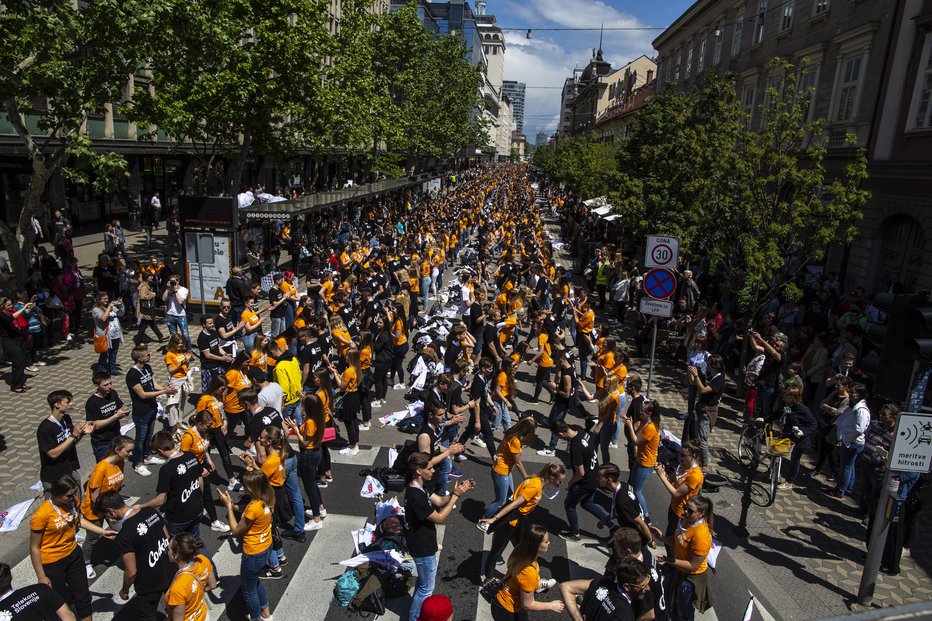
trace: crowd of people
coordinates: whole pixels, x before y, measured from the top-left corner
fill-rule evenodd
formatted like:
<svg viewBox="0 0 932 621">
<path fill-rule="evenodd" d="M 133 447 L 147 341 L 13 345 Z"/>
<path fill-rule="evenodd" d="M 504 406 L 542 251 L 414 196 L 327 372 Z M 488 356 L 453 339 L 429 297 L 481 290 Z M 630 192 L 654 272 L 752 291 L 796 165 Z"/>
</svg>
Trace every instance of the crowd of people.
<svg viewBox="0 0 932 621">
<path fill-rule="evenodd" d="M 566 611 L 573 619 L 691 619 L 714 604 L 709 564 L 714 522 L 713 503 L 700 493 L 710 458 L 710 440 L 738 332 L 703 284 L 709 279 L 682 269 L 677 312 L 668 326 L 673 354 L 688 361 L 686 380 L 689 402 L 682 442 L 663 460 L 660 410 L 644 396 L 620 330 L 641 289 L 639 266 L 611 244 L 599 245 L 580 279 L 559 264 L 543 217 L 553 213 L 567 229 L 578 202 L 544 181 L 534 185 L 525 166 L 513 165 L 465 170 L 438 194 L 410 191 L 399 199 L 371 201 L 351 217 L 322 218 L 276 232 L 302 244 L 289 270 L 276 272 L 265 290 L 251 260 L 233 270 L 217 314 L 202 315 L 196 339 L 189 334 L 186 290 L 168 261 L 128 261 L 120 243 L 101 255 L 93 275 L 94 392 L 85 404 L 84 421 L 72 417 L 73 393 L 61 389 L 48 394 L 49 415 L 37 427 L 41 480 L 48 497 L 31 518 L 30 554 L 38 581 L 36 603 L 60 612 L 65 601 L 81 619 L 90 619 L 94 547 L 101 537 L 115 538 L 124 566 L 123 601 L 134 586 L 141 620 L 155 619 L 162 599 L 173 619 L 206 620 L 205 593 L 218 585 L 201 527 L 240 538 L 242 592 L 251 621 L 273 618 L 263 580 L 280 578 L 286 560 L 282 538 L 306 542 L 306 533 L 326 528 L 326 491 L 332 482 L 331 445 L 352 457 L 393 391 L 412 391 L 423 405 L 413 445 L 394 469 L 405 474 L 405 540 L 418 574 L 408 618 L 413 621 L 447 609 L 433 594 L 438 567 L 437 525 L 449 520 L 460 496 L 483 493 L 488 503 L 476 526 L 492 539 L 478 582 L 496 621 L 528 618 L 536 610 Z M 792 374 L 791 356 L 811 361 L 818 339 L 803 345 L 804 315 L 788 318 L 780 301 L 749 332 L 755 356 L 743 371 L 748 418 L 785 419 L 798 441 L 785 477 L 794 484 L 818 422 L 805 403 L 820 402 L 839 442 L 819 436 L 819 463 L 839 468 L 835 495 L 853 493 L 856 461 L 868 438 L 874 470 L 880 468 L 896 411 L 891 405 L 871 427 L 864 387 L 848 381 L 857 371 L 826 354 L 824 385 L 806 362 Z M 31 287 L 2 302 L 3 345 L 14 363 L 11 390 L 28 391 L 19 368 L 33 350 L 21 334 L 22 317 L 61 305 L 67 337 L 80 328 L 83 295 L 54 284 L 66 277 L 40 252 Z M 560 583 L 542 576 L 538 560 L 554 536 L 580 542 L 579 505 L 596 518 L 610 553 L 601 579 Z M 140 478 L 157 474 L 152 498 L 128 507 L 120 493 L 127 461 Z M 533 519 L 539 502 L 555 500 L 563 489 L 566 528 L 552 534 Z M 670 496 L 664 521 L 662 508 L 649 506 L 643 489 L 654 475 Z M 467 453 L 490 468 L 488 487 L 457 470 Z M 124 321 L 137 327 L 128 370 L 118 367 Z M 83 480 L 76 445 L 87 435 L 97 464 Z M 425 340 L 427 322 L 452 307 L 448 331 Z M 170 338 L 154 364 L 147 329 L 162 343 L 161 310 Z M 520 396 L 514 384 L 519 371 L 533 386 L 533 394 Z M 521 459 L 528 447 L 547 463 L 535 470 Z M 496 568 L 509 542 L 514 547 L 500 576 Z M 68 310 L 55 290 L 72 292 Z M 132 419 L 133 438 L 120 433 Z M 901 476 L 904 502 L 911 483 Z M 613 313 L 596 318 L 611 300 Z M 876 477 L 857 470 L 868 486 Z M 0 590 L 9 571 L 0 566 Z"/>
</svg>

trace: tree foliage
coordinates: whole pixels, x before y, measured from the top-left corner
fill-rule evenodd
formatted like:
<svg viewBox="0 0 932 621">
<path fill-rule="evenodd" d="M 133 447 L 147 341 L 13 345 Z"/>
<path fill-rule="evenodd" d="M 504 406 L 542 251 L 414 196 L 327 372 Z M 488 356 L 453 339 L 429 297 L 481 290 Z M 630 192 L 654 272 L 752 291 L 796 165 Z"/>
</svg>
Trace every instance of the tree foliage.
<svg viewBox="0 0 932 621">
<path fill-rule="evenodd" d="M 619 143 L 608 141 L 600 142 L 592 135 L 585 135 L 561 137 L 555 144 L 538 147 L 531 161 L 549 177 L 559 183 L 564 183 L 566 188 L 577 195 L 587 199 L 605 195 L 617 189 L 624 181 L 624 177 L 620 172 L 617 162 Z"/>
<path fill-rule="evenodd" d="M 101 190 L 108 189 L 116 176 L 127 173 L 122 156 L 94 151 L 86 132 L 87 115 L 102 114 L 107 103 L 120 101 L 127 80 L 143 59 L 143 43 L 152 28 L 154 13 L 153 3 L 133 0 L 97 0 L 75 9 L 70 2 L 28 2 L 24 0 L 6 0 L 0 11 L 0 96 L 6 116 L 31 160 L 32 172 L 24 203 L 14 227 L 0 220 L 0 236 L 9 253 L 11 265 L 17 276 L 24 281 L 30 264 L 33 238 L 31 219 L 50 178 L 58 172 L 78 183 L 93 183 Z M 38 132 L 29 126 L 34 119 Z"/>
</svg>

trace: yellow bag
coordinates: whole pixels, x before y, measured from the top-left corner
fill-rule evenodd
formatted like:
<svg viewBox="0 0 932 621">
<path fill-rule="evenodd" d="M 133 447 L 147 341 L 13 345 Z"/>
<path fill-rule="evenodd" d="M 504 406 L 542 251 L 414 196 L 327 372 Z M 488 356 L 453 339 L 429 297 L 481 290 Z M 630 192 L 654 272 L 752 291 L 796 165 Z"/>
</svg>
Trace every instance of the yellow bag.
<svg viewBox="0 0 932 621">
<path fill-rule="evenodd" d="M 785 456 L 790 455 L 792 452 L 794 444 L 790 439 L 775 439 L 772 432 L 769 435 L 768 447 L 770 455 Z"/>
<path fill-rule="evenodd" d="M 108 352 L 109 348 L 109 344 L 107 334 L 99 336 L 95 335 L 93 339 L 94 345 L 94 351 L 97 353 L 104 353 Z"/>
</svg>

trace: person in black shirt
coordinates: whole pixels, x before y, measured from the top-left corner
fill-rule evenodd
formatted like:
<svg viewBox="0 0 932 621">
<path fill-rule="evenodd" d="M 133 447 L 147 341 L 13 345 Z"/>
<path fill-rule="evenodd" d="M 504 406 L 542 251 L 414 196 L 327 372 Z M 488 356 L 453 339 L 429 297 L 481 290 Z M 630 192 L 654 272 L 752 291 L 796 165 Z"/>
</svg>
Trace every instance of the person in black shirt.
<svg viewBox="0 0 932 621">
<path fill-rule="evenodd" d="M 496 370 L 500 368 L 501 364 L 501 360 L 505 357 L 505 352 L 498 338 L 498 324 L 501 318 L 501 311 L 496 307 L 491 307 L 488 312 L 485 320 L 482 326 L 481 333 L 477 339 L 481 344 L 481 356 L 491 359 Z"/>
<path fill-rule="evenodd" d="M 589 432 L 579 431 L 576 427 L 571 427 L 561 420 L 554 423 L 553 428 L 559 438 L 569 441 L 569 456 L 568 469 L 571 473 L 571 478 L 567 485 L 569 489 L 564 504 L 570 529 L 559 532 L 561 538 L 571 541 L 580 541 L 577 506 L 580 505 L 600 521 L 606 520 L 608 515 L 604 509 L 593 500 L 598 486 L 597 468 L 598 464 L 598 438 Z"/>
<path fill-rule="evenodd" d="M 120 530 L 116 537 L 117 548 L 122 558 L 124 570 L 122 587 L 118 594 L 123 601 L 129 600 L 129 587 L 135 587 L 138 608 L 137 617 L 140 621 L 152 621 L 156 620 L 159 601 L 170 585 L 176 569 L 166 553 L 169 543 L 168 531 L 159 513 L 151 507 L 141 508 L 127 506 L 117 491 L 110 491 L 99 495 L 98 504 L 105 517 L 113 524 L 120 524 Z"/>
<path fill-rule="evenodd" d="M 479 360 L 479 370 L 475 375 L 469 391 L 471 405 L 469 422 L 460 438 L 460 443 L 464 444 L 471 439 L 478 446 L 486 448 L 493 462 L 496 455 L 496 448 L 491 426 L 491 419 L 493 411 L 490 393 L 490 385 L 493 369 L 492 361 L 486 358 Z M 481 439 L 474 437 L 481 432 Z"/>
<path fill-rule="evenodd" d="M 250 412 L 246 426 L 247 438 L 243 445 L 247 450 L 255 446 L 257 462 L 261 463 L 265 461 L 266 456 L 265 447 L 259 440 L 264 429 L 269 426 L 284 430 L 284 421 L 282 416 L 277 410 L 268 406 L 264 407 L 259 404 L 257 391 L 251 387 L 241 391 L 238 396 L 241 405 Z"/>
<path fill-rule="evenodd" d="M 446 404 L 437 399 L 432 399 L 425 406 L 426 418 L 416 436 L 417 450 L 430 455 L 432 465 L 436 467 L 434 490 L 438 495 L 443 496 L 447 495 L 446 487 L 447 479 L 452 469 L 452 457 L 463 453 L 466 449 L 462 444 L 454 443 L 447 447 L 443 445 L 445 428 L 465 422 L 466 418 L 462 415 L 447 418 Z"/>
<path fill-rule="evenodd" d="M 236 266 L 232 268 L 230 277 L 226 283 L 225 290 L 232 307 L 232 316 L 237 318 L 240 317 L 245 307 L 245 300 L 250 294 L 250 289 L 242 275 L 242 271 L 240 267 Z"/>
<path fill-rule="evenodd" d="M 717 354 L 710 356 L 708 363 L 707 381 L 695 366 L 688 366 L 688 381 L 696 387 L 698 396 L 695 411 L 690 413 L 684 426 L 683 439 L 691 439 L 696 440 L 699 446 L 701 463 L 706 466 L 709 462 L 708 437 L 716 422 L 719 403 L 724 389 L 725 383 L 723 372 L 724 362 L 721 356 Z"/>
<path fill-rule="evenodd" d="M 141 476 L 148 476 L 152 473 L 146 468 L 146 464 L 163 464 L 164 460 L 151 454 L 149 447 L 155 426 L 158 396 L 175 394 L 178 389 L 171 387 L 163 387 L 155 381 L 152 369 L 148 362 L 150 358 L 150 353 L 145 345 L 137 345 L 131 353 L 134 364 L 126 374 L 126 383 L 129 390 L 132 403 L 132 416 L 135 427 L 135 443 L 132 458 L 135 472 Z"/>
<path fill-rule="evenodd" d="M 120 420 L 127 416 L 131 410 L 125 406 L 116 391 L 112 389 L 113 381 L 109 373 L 101 371 L 94 371 L 93 380 L 96 390 L 88 399 L 85 405 L 85 415 L 86 421 L 92 424 L 91 444 L 95 460 L 99 461 L 105 457 L 110 443 L 116 436 L 120 435 Z"/>
<path fill-rule="evenodd" d="M 26 385 L 26 377 L 25 373 L 26 363 L 24 334 L 16 323 L 23 313 L 30 313 L 35 306 L 34 302 L 27 303 L 22 309 L 14 310 L 12 298 L 0 297 L 0 343 L 2 343 L 2 349 L 12 364 L 12 371 L 7 380 L 10 386 L 11 392 L 24 393 L 31 387 Z"/>
<path fill-rule="evenodd" d="M 336 314 L 342 319 L 351 338 L 354 342 L 358 342 L 360 334 L 360 328 L 354 311 L 352 307 L 349 303 L 349 294 L 343 290 L 335 292 L 334 301 L 339 307 Z"/>
<path fill-rule="evenodd" d="M 567 608 L 572 618 L 588 621 L 633 621 L 638 618 L 637 610 L 646 608 L 641 602 L 650 591 L 651 585 L 649 568 L 643 563 L 631 556 L 619 560 L 611 575 L 591 581 L 583 597 L 582 605 L 577 609 L 574 595 L 569 598 L 564 594 L 564 602 L 568 599 Z M 567 588 L 561 585 L 561 592 L 567 591 Z"/>
<path fill-rule="evenodd" d="M 12 574 L 10 566 L 5 563 L 0 563 L 0 619 L 7 621 L 51 621 L 57 618 L 63 621 L 74 621 L 75 617 L 65 600 L 49 586 L 41 583 L 27 586 L 13 590 L 12 585 Z"/>
<path fill-rule="evenodd" d="M 436 494 L 430 494 L 426 489 L 434 474 L 434 467 L 431 463 L 431 457 L 427 453 L 415 452 L 408 458 L 408 477 L 410 481 L 405 491 L 404 502 L 407 527 L 406 536 L 409 551 L 417 568 L 417 580 L 410 611 L 408 617 L 409 621 L 416 621 L 420 613 L 421 605 L 433 592 L 437 569 L 437 555 L 438 547 L 436 525 L 445 522 L 451 513 L 457 499 L 475 487 L 475 481 L 471 479 L 460 481 L 455 484 L 451 495 L 443 497 Z"/>
<path fill-rule="evenodd" d="M 80 488 L 81 484 L 79 459 L 77 454 L 76 445 L 84 435 L 92 430 L 92 426 L 80 420 L 75 424 L 68 413 L 72 407 L 73 395 L 67 390 L 57 390 L 50 393 L 47 398 L 51 411 L 50 415 L 41 421 L 37 429 L 37 439 L 40 456 L 40 479 L 46 492 L 56 480 L 65 475 L 71 476 Z"/>
<path fill-rule="evenodd" d="M 617 465 L 609 463 L 599 466 L 597 472 L 599 487 L 612 495 L 612 510 L 607 519 L 599 522 L 599 528 L 612 525 L 613 519 L 621 527 L 633 527 L 643 536 L 643 543 L 655 548 L 652 535 L 642 513 L 641 508 L 634 491 L 626 482 L 620 480 L 620 470 Z"/>
<path fill-rule="evenodd" d="M 233 356 L 221 350 L 221 339 L 215 328 L 214 318 L 205 314 L 200 319 L 202 330 L 197 340 L 197 346 L 200 353 L 201 365 L 202 392 L 206 392 L 212 377 L 223 375 L 228 364 L 233 361 Z"/>
<path fill-rule="evenodd" d="M 384 312 L 380 312 L 374 319 L 373 346 L 373 359 L 375 400 L 372 406 L 379 407 L 385 404 L 388 386 L 388 374 L 394 358 L 394 344 Z"/>
<path fill-rule="evenodd" d="M 268 293 L 271 312 L 270 311 L 271 323 L 271 335 L 273 339 L 278 337 L 288 326 L 286 325 L 287 311 L 285 305 L 292 296 L 288 293 L 284 293 L 281 289 L 281 285 L 283 281 L 283 274 L 276 272 L 274 275 L 274 286 L 270 288 Z"/>
<path fill-rule="evenodd" d="M 235 350 L 235 340 L 247 323 L 239 317 L 242 315 L 233 314 L 231 301 L 227 299 L 222 299 L 220 305 L 220 311 L 216 317 L 214 323 L 221 341 L 221 350 L 232 355 Z"/>
</svg>

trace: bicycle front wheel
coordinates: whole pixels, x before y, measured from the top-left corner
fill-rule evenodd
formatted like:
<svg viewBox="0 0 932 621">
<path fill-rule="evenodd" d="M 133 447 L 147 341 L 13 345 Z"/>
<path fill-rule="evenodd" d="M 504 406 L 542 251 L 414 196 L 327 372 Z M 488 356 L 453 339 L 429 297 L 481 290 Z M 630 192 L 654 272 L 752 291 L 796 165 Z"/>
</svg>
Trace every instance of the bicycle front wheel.
<svg viewBox="0 0 932 621">
<path fill-rule="evenodd" d="M 782 457 L 774 455 L 771 460 L 769 488 L 770 494 L 770 501 L 768 505 L 773 504 L 776 498 L 781 469 Z"/>
<path fill-rule="evenodd" d="M 756 437 L 758 432 L 753 426 L 745 425 L 741 432 L 737 449 L 738 458 L 742 466 L 749 467 L 756 458 Z"/>
</svg>

